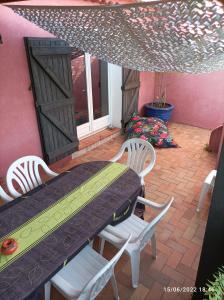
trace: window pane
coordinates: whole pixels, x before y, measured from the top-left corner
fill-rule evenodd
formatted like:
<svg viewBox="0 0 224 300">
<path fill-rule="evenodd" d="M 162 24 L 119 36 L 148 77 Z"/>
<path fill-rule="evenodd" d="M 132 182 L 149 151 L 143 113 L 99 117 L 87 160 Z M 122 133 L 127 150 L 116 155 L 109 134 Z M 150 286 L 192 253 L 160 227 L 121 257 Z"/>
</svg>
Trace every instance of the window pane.
<svg viewBox="0 0 224 300">
<path fill-rule="evenodd" d="M 91 57 L 91 66 L 92 84 L 93 106 L 94 119 L 95 119 L 108 115 L 108 90 L 107 69 L 107 63 L 99 60 L 95 57 Z"/>
<path fill-rule="evenodd" d="M 87 97 L 86 78 L 85 62 L 84 57 L 84 53 L 81 53 L 77 51 L 73 53 L 71 64 L 72 64 L 72 70 L 73 86 L 73 90 L 75 101 L 75 116 L 76 124 L 77 126 L 89 122 L 88 109 Z"/>
</svg>

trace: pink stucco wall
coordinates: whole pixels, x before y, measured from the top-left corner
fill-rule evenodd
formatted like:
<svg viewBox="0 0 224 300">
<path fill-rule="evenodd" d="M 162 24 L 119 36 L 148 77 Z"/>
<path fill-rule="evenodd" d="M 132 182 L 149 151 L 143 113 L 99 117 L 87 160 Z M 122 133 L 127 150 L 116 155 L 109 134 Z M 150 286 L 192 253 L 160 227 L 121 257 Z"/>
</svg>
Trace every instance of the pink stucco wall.
<svg viewBox="0 0 224 300">
<path fill-rule="evenodd" d="M 143 108 L 144 104 L 149 102 L 153 101 L 154 97 L 154 91 L 155 77 L 155 73 L 151 72 L 141 72 L 140 75 L 140 83 L 139 100 L 138 108 L 139 106 L 139 111 L 142 115 L 144 114 L 144 110 Z"/>
<path fill-rule="evenodd" d="M 167 75 L 167 101 L 175 105 L 172 117 L 172 122 L 182 123 L 203 128 L 212 129 L 224 123 L 224 71 L 220 72 L 216 72 L 205 74 L 196 75 L 191 74 L 171 73 Z M 148 72 L 143 72 L 141 75 L 141 84 L 139 102 L 139 110 L 142 114 L 144 104 L 154 99 L 154 88 L 155 78 L 154 73 Z"/>
<path fill-rule="evenodd" d="M 175 73 L 168 75 L 167 86 L 167 98 L 169 102 L 175 105 L 175 108 L 173 112 L 172 121 L 210 129 L 217 127 L 224 122 L 224 71 L 220 72 L 216 72 L 205 74 L 195 75 Z"/>
<path fill-rule="evenodd" d="M 51 36 L 50 34 L 40 29 L 23 18 L 15 14 L 8 8 L 0 6 L 0 32 L 4 43 L 0 47 L 0 118 L 1 122 L 0 131 L 0 138 L 1 142 L 0 153 L 0 176 L 4 176 L 7 169 L 14 160 L 24 155 L 32 154 L 42 156 L 40 141 L 32 92 L 29 90 L 30 84 L 30 80 L 23 38 L 25 36 Z"/>
</svg>

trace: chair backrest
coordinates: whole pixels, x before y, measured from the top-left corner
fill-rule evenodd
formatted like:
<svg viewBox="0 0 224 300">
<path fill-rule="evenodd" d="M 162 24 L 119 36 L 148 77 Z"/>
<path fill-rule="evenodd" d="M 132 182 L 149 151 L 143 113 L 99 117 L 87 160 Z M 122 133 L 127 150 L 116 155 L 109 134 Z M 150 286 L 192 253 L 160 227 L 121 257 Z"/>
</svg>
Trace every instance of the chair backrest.
<svg viewBox="0 0 224 300">
<path fill-rule="evenodd" d="M 155 163 L 156 158 L 156 154 L 154 149 L 152 145 L 147 141 L 143 140 L 139 138 L 133 138 L 125 141 L 121 147 L 120 151 L 119 152 L 111 161 L 115 161 L 121 157 L 126 149 L 127 149 L 128 153 L 128 156 L 126 164 L 140 175 L 143 170 L 144 170 L 144 172 L 143 176 L 144 176 L 149 172 L 150 172 L 153 167 Z M 145 162 L 148 157 L 150 157 L 150 161 L 147 167 L 144 169 Z"/>
<path fill-rule="evenodd" d="M 138 237 L 136 241 L 139 245 L 139 249 L 143 249 L 148 242 L 148 241 L 154 233 L 155 232 L 155 228 L 158 223 L 168 211 L 174 199 L 172 196 L 171 200 L 164 204 L 161 209 L 161 212 L 151 221 L 149 223 L 146 227 L 141 233 L 139 237 Z"/>
<path fill-rule="evenodd" d="M 126 248 L 128 243 L 133 235 L 129 235 L 128 239 L 126 241 L 122 247 L 112 259 L 91 279 L 85 287 L 82 292 L 82 294 L 85 294 L 85 299 L 95 299 L 95 298 L 103 288 L 109 280 L 114 272 L 114 268 L 117 262 L 120 258 Z"/>
<path fill-rule="evenodd" d="M 43 183 L 42 182 L 39 172 L 39 166 L 41 166 L 46 173 L 50 176 L 54 177 L 58 175 L 58 174 L 50 170 L 49 168 L 44 161 L 40 158 L 36 156 L 24 156 L 11 164 L 7 172 L 6 179 L 7 186 L 9 191 L 14 197 L 18 197 L 22 195 L 14 188 L 14 181 L 17 183 L 20 188 L 22 192 L 22 194 L 24 194 Z"/>
<path fill-rule="evenodd" d="M 217 170 L 212 170 L 207 176 L 205 180 L 205 184 L 206 183 L 212 187 L 213 189 L 215 182 L 215 181 L 217 174 Z"/>
<path fill-rule="evenodd" d="M 9 202 L 13 200 L 13 198 L 8 195 L 3 189 L 0 185 L 0 197 L 5 203 Z"/>
</svg>

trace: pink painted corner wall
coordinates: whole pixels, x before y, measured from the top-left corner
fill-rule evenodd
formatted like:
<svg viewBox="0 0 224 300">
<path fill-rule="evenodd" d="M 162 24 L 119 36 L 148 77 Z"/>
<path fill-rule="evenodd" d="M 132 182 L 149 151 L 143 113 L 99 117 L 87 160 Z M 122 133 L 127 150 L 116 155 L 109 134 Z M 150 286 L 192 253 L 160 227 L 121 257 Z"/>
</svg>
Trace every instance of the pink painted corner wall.
<svg viewBox="0 0 224 300">
<path fill-rule="evenodd" d="M 167 101 L 175 105 L 175 108 L 172 115 L 171 121 L 190 125 L 208 129 L 212 129 L 224 123 L 224 71 L 216 72 L 204 74 L 193 74 L 171 73 L 167 75 Z M 150 72 L 142 72 L 140 77 L 141 79 L 141 84 L 139 100 L 139 111 L 144 114 L 143 109 L 144 104 L 152 101 L 154 97 L 155 74 Z"/>
<path fill-rule="evenodd" d="M 53 36 L 48 33 L 40 29 L 23 18 L 15 14 L 8 8 L 0 6 L 0 32 L 2 36 L 3 44 L 0 45 L 0 118 L 1 122 L 0 131 L 0 139 L 1 143 L 0 150 L 0 176 L 3 177 L 10 164 L 16 159 L 22 156 L 30 154 L 42 156 L 42 152 L 41 148 L 34 103 L 32 93 L 29 89 L 30 85 L 30 80 L 24 43 L 23 36 L 42 37 Z"/>
<path fill-rule="evenodd" d="M 216 72 L 204 74 L 197 74 L 199 75 L 174 73 L 168 75 L 167 86 L 167 98 L 169 102 L 175 105 L 175 108 L 173 112 L 172 121 L 191 125 L 209 129 L 215 128 L 224 122 L 224 71 L 220 72 Z"/>
<path fill-rule="evenodd" d="M 140 85 L 139 98 L 139 102 L 138 106 L 140 114 L 143 115 L 144 113 L 144 104 L 150 102 L 152 102 L 154 98 L 154 91 L 155 77 L 155 73 L 151 72 L 141 72 L 140 75 Z"/>
</svg>

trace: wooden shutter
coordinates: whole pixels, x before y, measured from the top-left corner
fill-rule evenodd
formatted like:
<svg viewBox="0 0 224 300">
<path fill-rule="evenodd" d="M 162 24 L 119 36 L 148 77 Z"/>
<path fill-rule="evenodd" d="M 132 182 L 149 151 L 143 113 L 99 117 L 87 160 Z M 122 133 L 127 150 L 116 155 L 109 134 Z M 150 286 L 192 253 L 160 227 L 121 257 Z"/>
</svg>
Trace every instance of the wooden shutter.
<svg viewBox="0 0 224 300">
<path fill-rule="evenodd" d="M 140 80 L 140 75 L 139 71 L 127 69 L 124 68 L 123 71 L 122 98 L 122 128 L 124 128 L 128 121 L 129 121 L 130 117 L 133 112 L 138 112 L 138 100 L 139 96 Z"/>
<path fill-rule="evenodd" d="M 54 38 L 25 38 L 25 42 L 30 72 L 33 96 L 35 101 L 41 139 L 42 147 L 44 158 L 47 163 L 52 163 L 74 152 L 78 147 L 78 143 L 74 113 L 74 100 L 72 92 L 71 54 L 71 50 L 66 42 L 62 40 Z"/>
</svg>

